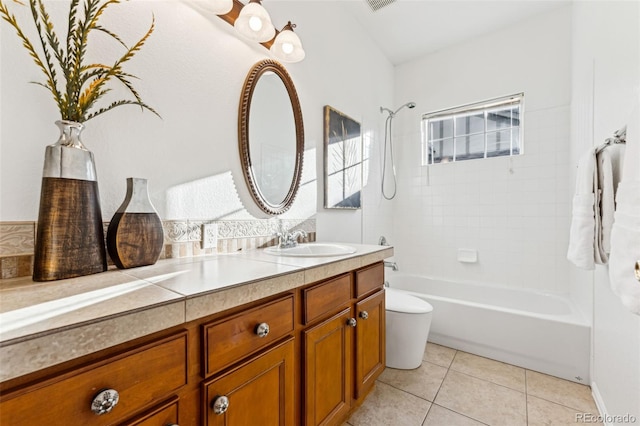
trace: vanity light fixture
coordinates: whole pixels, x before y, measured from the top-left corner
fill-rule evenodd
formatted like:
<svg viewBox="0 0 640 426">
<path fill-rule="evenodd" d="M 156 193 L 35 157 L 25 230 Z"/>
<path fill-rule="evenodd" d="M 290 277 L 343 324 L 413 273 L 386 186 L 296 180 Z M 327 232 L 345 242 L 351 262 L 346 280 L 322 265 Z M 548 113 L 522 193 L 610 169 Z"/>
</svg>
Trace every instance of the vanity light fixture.
<svg viewBox="0 0 640 426">
<path fill-rule="evenodd" d="M 228 13 L 232 10 L 234 5 L 232 0 L 208 0 L 208 9 L 217 15 L 224 15 Z"/>
<path fill-rule="evenodd" d="M 239 15 L 235 21 L 234 26 L 238 32 L 244 37 L 257 42 L 266 42 L 271 40 L 275 36 L 276 32 L 269 15 L 267 11 L 261 4 L 260 0 L 250 0 L 241 10 Z"/>
<path fill-rule="evenodd" d="M 292 30 L 297 26 L 289 21 L 280 32 L 276 30 L 272 23 L 268 13 L 259 0 L 251 0 L 246 4 L 238 0 L 204 0 L 212 2 L 210 9 L 216 8 L 218 3 L 228 2 L 232 3 L 231 9 L 226 13 L 216 13 L 221 19 L 233 26 L 245 38 L 261 43 L 265 48 L 269 49 L 274 57 L 283 62 L 298 62 L 304 59 L 305 53 L 299 37 Z"/>
<path fill-rule="evenodd" d="M 270 48 L 270 50 L 275 57 L 283 62 L 289 62 L 291 63 L 298 62 L 304 59 L 305 53 L 300 38 L 292 30 L 297 26 L 289 21 L 278 34 Z"/>
</svg>

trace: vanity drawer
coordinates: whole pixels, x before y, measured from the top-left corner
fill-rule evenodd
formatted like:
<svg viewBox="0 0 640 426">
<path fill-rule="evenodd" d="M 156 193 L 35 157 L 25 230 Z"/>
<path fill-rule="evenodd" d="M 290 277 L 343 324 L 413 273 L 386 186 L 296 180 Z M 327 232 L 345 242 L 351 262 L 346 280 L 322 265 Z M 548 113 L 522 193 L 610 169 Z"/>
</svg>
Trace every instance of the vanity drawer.
<svg viewBox="0 0 640 426">
<path fill-rule="evenodd" d="M 274 301 L 246 311 L 203 326 L 204 346 L 204 377 L 209 376 L 253 353 L 294 331 L 294 298 L 291 294 Z M 268 333 L 264 336 L 264 327 L 265 323 L 268 327 Z"/>
<path fill-rule="evenodd" d="M 349 302 L 351 298 L 351 285 L 352 279 L 350 273 L 308 288 L 303 290 L 304 307 L 303 311 L 304 315 L 304 323 L 307 324 L 326 315 L 334 312 Z"/>
<path fill-rule="evenodd" d="M 47 425 L 109 425 L 121 422 L 140 410 L 173 393 L 187 383 L 187 334 L 184 332 L 146 345 L 81 369 L 71 374 L 65 375 L 42 384 L 34 385 L 31 389 L 17 397 L 5 400 L 0 403 L 0 420 L 2 424 Z M 119 393 L 119 401 L 110 412 L 98 415 L 93 412 L 91 406 L 95 396 L 105 389 L 113 389 Z"/>
<path fill-rule="evenodd" d="M 177 425 L 179 420 L 178 417 L 178 397 L 175 397 L 157 406 L 132 420 L 125 422 L 124 425 L 129 426 L 164 426 Z"/>
<path fill-rule="evenodd" d="M 381 262 L 371 266 L 360 270 L 356 272 L 356 298 L 358 298 L 384 286 L 384 267 L 382 262 Z"/>
</svg>

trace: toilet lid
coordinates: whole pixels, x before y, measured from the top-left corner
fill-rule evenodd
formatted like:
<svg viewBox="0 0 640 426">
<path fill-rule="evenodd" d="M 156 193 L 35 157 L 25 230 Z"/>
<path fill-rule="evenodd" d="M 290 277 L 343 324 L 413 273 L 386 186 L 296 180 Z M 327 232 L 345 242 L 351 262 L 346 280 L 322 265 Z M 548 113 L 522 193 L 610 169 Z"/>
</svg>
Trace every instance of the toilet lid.
<svg viewBox="0 0 640 426">
<path fill-rule="evenodd" d="M 385 288 L 385 298 L 386 310 L 396 312 L 403 313 L 418 314 L 432 312 L 433 308 L 428 302 L 417 297 L 404 292 L 402 290 L 398 290 L 391 288 Z"/>
</svg>

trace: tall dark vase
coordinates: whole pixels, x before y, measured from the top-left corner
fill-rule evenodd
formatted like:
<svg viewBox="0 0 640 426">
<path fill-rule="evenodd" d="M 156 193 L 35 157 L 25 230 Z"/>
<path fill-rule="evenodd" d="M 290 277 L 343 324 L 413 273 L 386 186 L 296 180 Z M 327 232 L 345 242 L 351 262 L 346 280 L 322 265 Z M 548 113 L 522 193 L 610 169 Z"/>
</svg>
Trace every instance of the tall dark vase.
<svg viewBox="0 0 640 426">
<path fill-rule="evenodd" d="M 59 140 L 46 148 L 35 246 L 33 280 L 38 281 L 49 281 L 75 277 L 102 272 L 107 269 L 106 254 L 98 188 L 93 154 L 85 148 L 80 139 L 81 133 L 84 127 L 81 123 L 62 120 L 56 122 L 61 132 Z"/>
<path fill-rule="evenodd" d="M 134 178 L 127 178 L 127 192 L 124 201 L 114 215 L 109 225 L 107 233 L 107 247 L 110 256 L 116 266 L 123 269 L 154 264 L 158 259 L 164 243 L 164 234 L 161 220 L 149 198 L 146 179 Z"/>
</svg>

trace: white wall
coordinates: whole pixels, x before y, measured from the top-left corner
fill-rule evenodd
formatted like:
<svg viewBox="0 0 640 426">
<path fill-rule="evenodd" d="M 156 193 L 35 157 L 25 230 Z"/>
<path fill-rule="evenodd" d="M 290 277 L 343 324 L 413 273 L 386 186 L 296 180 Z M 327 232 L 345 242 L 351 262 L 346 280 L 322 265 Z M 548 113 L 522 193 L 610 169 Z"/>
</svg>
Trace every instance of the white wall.
<svg viewBox="0 0 640 426">
<path fill-rule="evenodd" d="M 571 156 L 574 161 L 590 147 L 598 145 L 625 123 L 636 124 L 640 121 L 637 110 L 640 103 L 640 5 L 636 2 L 611 2 L 575 2 L 573 9 L 573 62 L 572 139 Z M 593 322 L 592 357 L 592 387 L 602 413 L 610 415 L 633 415 L 640 420 L 640 317 L 632 315 L 611 291 L 607 267 L 597 266 L 595 272 L 572 271 L 572 296 L 576 299 L 592 303 L 591 317 Z M 630 133 L 626 155 L 635 155 L 636 160 L 625 162 L 625 176 L 639 178 L 640 162 L 640 141 Z M 635 170 L 627 169 L 627 164 L 635 164 Z"/>
<path fill-rule="evenodd" d="M 251 218 L 238 195 L 249 200 L 240 168 L 237 144 L 237 109 L 244 80 L 253 63 L 271 56 L 263 47 L 242 41 L 227 23 L 185 1 L 135 0 L 109 8 L 102 22 L 131 44 L 144 33 L 154 14 L 157 28 L 142 50 L 129 64 L 128 70 L 142 78 L 135 83 L 144 100 L 158 110 L 163 119 L 133 107 L 122 107 L 88 122 L 82 139 L 95 154 L 104 219 L 108 221 L 124 197 L 126 177 L 148 177 L 152 200 L 163 219 Z M 304 116 L 306 154 L 301 192 L 287 217 L 303 218 L 317 215 L 318 238 L 360 242 L 363 211 L 347 212 L 322 211 L 322 108 L 326 103 L 361 121 L 376 150 L 380 131 L 378 105 L 391 103 L 393 87 L 393 67 L 353 21 L 348 20 L 337 2 L 273 0 L 267 6 L 275 25 L 281 27 L 290 19 L 295 23 L 308 55 L 302 63 L 286 65 L 297 88 Z M 60 116 L 45 89 L 27 82 L 41 80 L 41 76 L 10 27 L 3 22 L 0 26 L 2 61 L 0 65 L 0 144 L 0 221 L 29 221 L 37 218 L 44 146 L 55 142 L 58 135 L 54 122 Z M 117 45 L 107 44 L 99 38 L 91 40 L 95 60 L 110 61 L 119 53 Z M 66 23 L 66 2 L 46 1 L 55 23 Z M 10 2 L 9 7 L 33 36 L 28 10 Z M 372 228 L 378 219 L 374 218 L 370 221 Z"/>
<path fill-rule="evenodd" d="M 570 190 L 568 170 L 571 58 L 571 7 L 565 7 L 397 67 L 396 76 L 396 105 L 412 100 L 418 104 L 415 109 L 399 113 L 394 123 L 395 145 L 399 154 L 400 185 L 394 212 L 396 254 L 401 270 L 436 277 L 568 293 L 568 266 L 565 256 L 568 238 Z M 524 155 L 426 166 L 421 166 L 420 114 L 524 91 Z M 458 248 L 478 249 L 478 264 L 464 264 L 457 261 Z"/>
</svg>

